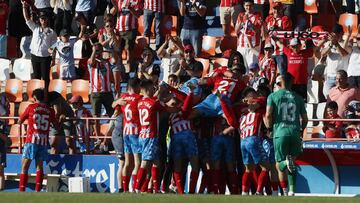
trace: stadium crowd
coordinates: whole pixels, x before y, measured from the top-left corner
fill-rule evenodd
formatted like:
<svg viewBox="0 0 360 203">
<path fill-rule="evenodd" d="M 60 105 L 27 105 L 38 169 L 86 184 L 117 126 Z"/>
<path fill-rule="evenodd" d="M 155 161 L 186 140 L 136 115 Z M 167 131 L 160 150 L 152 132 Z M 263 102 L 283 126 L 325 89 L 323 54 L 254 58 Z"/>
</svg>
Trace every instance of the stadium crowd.
<svg viewBox="0 0 360 203">
<path fill-rule="evenodd" d="M 31 79 L 39 79 L 44 81 L 43 91 L 33 90 L 28 98 L 32 102 L 20 116 L 19 125 L 28 119 L 28 127 L 23 153 L 23 165 L 19 188 L 24 192 L 27 181 L 27 171 L 31 160 L 41 161 L 37 170 L 36 191 L 40 191 L 43 177 L 41 164 L 46 158 L 48 144 L 52 154 L 63 153 L 61 140 L 65 140 L 66 150 L 69 154 L 106 152 L 114 149 L 119 160 L 119 170 L 117 176 L 119 192 L 133 191 L 138 192 L 168 192 L 169 188 L 180 194 L 184 193 L 184 185 L 188 162 L 192 165 L 187 192 L 195 193 L 200 170 L 203 174 L 198 193 L 224 194 L 227 186 L 231 194 L 256 195 L 291 195 L 295 194 L 296 172 L 295 158 L 302 153 L 301 137 L 306 135 L 308 91 L 309 81 L 318 81 L 319 90 L 315 94 L 318 102 L 326 102 L 322 118 L 360 118 L 360 29 L 337 23 L 341 14 L 347 12 L 356 16 L 359 12 L 359 1 L 317 1 L 319 12 L 326 12 L 336 20 L 328 27 L 320 20 L 316 23 L 301 20 L 298 16 L 306 16 L 304 2 L 300 0 L 279 0 L 275 1 L 259 0 L 221 0 L 216 4 L 203 0 L 33 0 L 0 0 L 0 57 L 9 58 L 9 48 L 16 51 L 14 58 L 27 56 L 31 59 L 32 72 Z M 206 16 L 214 6 L 219 7 L 220 22 L 223 34 L 220 42 L 231 48 L 210 56 L 204 49 L 203 39 L 212 33 L 206 33 Z M 359 122 L 341 122 L 336 120 L 323 122 L 324 138 L 359 139 L 360 126 Z M 79 95 L 62 96 L 60 92 L 50 90 L 51 80 L 60 79 L 70 83 L 79 79 L 88 81 L 90 101 Z M 4 189 L 4 172 L 10 125 L 8 120 L 1 120 L 0 134 L 0 189 Z M 0 116 L 9 116 L 12 99 L 6 91 L 0 96 Z M 163 21 L 169 16 L 176 17 L 176 32 L 166 31 Z M 20 42 L 24 36 L 32 36 L 28 53 L 24 51 Z M 303 37 L 296 33 L 318 33 L 317 38 Z M 105 133 L 100 131 L 104 122 L 110 124 Z M 73 56 L 76 49 L 81 51 L 80 59 Z M 106 119 L 85 121 L 84 117 Z M 139 39 L 145 40 L 145 46 L 139 46 Z M 15 43 L 7 43 L 10 37 L 15 38 Z M 214 61 L 211 67 L 202 61 Z M 103 136 L 111 136 L 111 143 Z M 226 62 L 216 62 L 220 58 Z"/>
</svg>

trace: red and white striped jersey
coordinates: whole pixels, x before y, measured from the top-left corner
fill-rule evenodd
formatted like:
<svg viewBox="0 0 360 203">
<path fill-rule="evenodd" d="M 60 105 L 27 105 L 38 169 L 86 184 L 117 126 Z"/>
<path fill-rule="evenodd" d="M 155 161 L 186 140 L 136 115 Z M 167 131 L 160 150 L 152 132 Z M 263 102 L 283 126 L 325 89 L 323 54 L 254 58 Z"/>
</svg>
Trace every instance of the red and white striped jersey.
<svg viewBox="0 0 360 203">
<path fill-rule="evenodd" d="M 261 77 L 264 77 L 270 80 L 271 78 L 272 73 L 275 73 L 276 75 L 276 64 L 274 59 L 270 57 L 267 57 L 263 55 L 262 55 L 260 56 L 259 57 L 259 63 L 260 71 L 259 73 Z"/>
<path fill-rule="evenodd" d="M 254 0 L 254 4 L 269 4 L 269 0 Z"/>
<path fill-rule="evenodd" d="M 183 118 L 183 115 L 182 117 L 181 112 L 177 112 L 179 113 L 172 113 L 169 118 L 169 120 L 171 127 L 172 131 L 174 135 L 183 131 L 192 130 L 192 125 L 190 120 Z"/>
<path fill-rule="evenodd" d="M 220 7 L 231 7 L 242 3 L 244 1 L 242 0 L 221 0 L 220 5 Z"/>
<path fill-rule="evenodd" d="M 116 29 L 121 32 L 123 32 L 133 30 L 138 28 L 138 19 L 136 16 L 132 14 L 128 8 L 129 6 L 133 8 L 137 11 L 137 10 L 141 10 L 143 9 L 143 5 L 142 0 L 119 0 L 117 1 L 118 7 L 118 15 L 116 25 Z"/>
<path fill-rule="evenodd" d="M 140 122 L 139 118 L 138 103 L 142 97 L 142 96 L 138 94 L 135 94 L 123 93 L 120 98 L 124 100 L 127 104 L 123 106 L 121 106 L 121 112 L 122 110 L 124 116 L 123 129 L 123 134 L 126 135 L 138 135 L 139 133 Z"/>
<path fill-rule="evenodd" d="M 88 139 L 92 135 L 93 131 L 91 127 L 87 128 L 86 125 L 86 121 L 84 120 L 78 120 L 74 122 L 75 126 L 76 133 L 78 138 L 78 140 L 80 143 L 84 143 L 86 136 Z M 85 108 L 83 108 L 75 110 L 74 114 L 76 118 L 87 117 L 92 117 L 92 115 L 90 111 Z M 94 122 L 90 120 L 89 124 L 94 124 Z"/>
<path fill-rule="evenodd" d="M 247 48 L 259 46 L 260 42 L 261 34 L 260 30 L 261 22 L 261 15 L 257 13 L 250 14 L 249 13 L 247 17 L 245 13 L 240 13 L 238 17 L 237 22 L 236 24 L 240 24 L 240 30 L 238 34 L 239 35 L 238 40 L 238 47 L 245 47 Z"/>
<path fill-rule="evenodd" d="M 144 9 L 153 11 L 158 12 L 164 13 L 165 11 L 165 7 L 164 0 L 144 0 Z"/>
<path fill-rule="evenodd" d="M 266 25 L 268 31 L 287 31 L 292 29 L 292 24 L 291 19 L 287 16 L 283 16 L 279 18 L 276 18 L 272 15 L 268 16 L 265 21 Z M 280 49 L 280 48 L 272 38 L 270 36 L 270 40 L 271 44 L 275 47 L 274 55 L 283 55 L 283 49 Z M 279 39 L 283 41 L 284 46 L 288 45 L 287 44 L 285 39 Z"/>
<path fill-rule="evenodd" d="M 25 143 L 31 143 L 46 146 L 48 145 L 48 139 L 50 127 L 50 123 L 54 123 L 55 121 L 55 111 L 47 105 L 45 104 L 40 103 L 36 103 L 34 104 L 30 104 L 22 115 L 20 115 L 20 121 L 24 122 L 27 118 L 28 120 L 28 127 L 26 139 Z"/>
<path fill-rule="evenodd" d="M 358 139 L 360 138 L 360 126 L 358 125 L 352 125 L 348 127 L 347 127 L 345 131 L 345 133 L 347 138 Z"/>
<path fill-rule="evenodd" d="M 94 67 L 89 63 L 88 64 L 89 73 L 90 81 L 90 89 L 92 93 L 109 92 L 111 92 L 111 80 L 110 80 L 112 72 L 110 67 L 111 65 L 109 61 L 107 60 L 100 60 L 96 59 L 96 63 Z"/>
<path fill-rule="evenodd" d="M 231 101 L 235 101 L 236 98 L 239 93 L 245 88 L 245 84 L 240 80 L 230 78 L 220 75 L 213 77 L 207 79 L 207 85 L 211 86 L 212 85 L 214 86 L 213 91 L 214 94 L 218 89 L 220 93 L 227 96 Z"/>
<path fill-rule="evenodd" d="M 163 111 L 163 107 L 160 103 L 160 102 L 155 99 L 157 98 L 150 98 L 146 97 L 148 98 L 143 98 L 139 101 L 138 106 L 139 115 L 141 128 L 140 129 L 139 137 L 142 138 L 154 138 L 158 137 L 159 121 L 159 111 Z"/>
<path fill-rule="evenodd" d="M 262 136 L 261 131 L 263 121 L 263 117 L 265 113 L 262 107 L 254 112 L 247 111 L 249 112 L 245 113 L 240 117 L 239 122 L 240 123 L 239 130 L 241 139 L 252 136 Z"/>
</svg>

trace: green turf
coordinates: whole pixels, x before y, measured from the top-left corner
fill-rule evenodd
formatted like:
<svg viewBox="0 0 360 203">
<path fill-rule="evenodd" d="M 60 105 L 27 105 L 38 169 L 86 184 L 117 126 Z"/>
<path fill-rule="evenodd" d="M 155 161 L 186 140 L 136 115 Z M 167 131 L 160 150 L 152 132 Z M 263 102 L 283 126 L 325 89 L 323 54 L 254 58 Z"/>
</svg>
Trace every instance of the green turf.
<svg viewBox="0 0 360 203">
<path fill-rule="evenodd" d="M 46 202 L 47 203 L 53 202 L 72 203 L 103 203 L 101 202 L 109 203 L 113 202 L 120 203 L 124 202 L 125 203 L 200 203 L 204 202 L 209 203 L 289 203 L 311 203 L 315 202 L 321 203 L 330 202 L 339 203 L 360 202 L 360 198 L 319 197 L 277 197 L 255 196 L 249 196 L 245 197 L 237 195 L 232 196 L 224 195 L 182 195 L 184 196 L 176 195 L 151 195 L 147 194 L 143 195 L 131 194 L 115 194 L 93 193 L 72 194 L 68 193 L 8 193 L 2 192 L 0 195 L 0 202 L 3 203 L 7 202 L 14 203 L 18 202 L 25 203 L 33 202 L 38 203 Z"/>
</svg>

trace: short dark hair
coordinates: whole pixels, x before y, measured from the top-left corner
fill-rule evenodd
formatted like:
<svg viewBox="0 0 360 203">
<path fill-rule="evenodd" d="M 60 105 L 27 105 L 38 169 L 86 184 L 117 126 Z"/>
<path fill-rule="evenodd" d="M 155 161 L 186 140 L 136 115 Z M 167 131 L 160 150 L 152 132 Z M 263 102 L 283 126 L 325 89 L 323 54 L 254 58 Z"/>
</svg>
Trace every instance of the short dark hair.
<svg viewBox="0 0 360 203">
<path fill-rule="evenodd" d="M 168 77 L 169 80 L 170 78 L 176 81 L 179 81 L 179 77 L 178 76 L 174 74 L 170 74 Z"/>
<path fill-rule="evenodd" d="M 148 89 L 154 87 L 154 82 L 153 84 L 152 80 L 146 79 L 142 80 L 141 79 L 140 87 L 143 89 Z"/>
<path fill-rule="evenodd" d="M 337 73 L 338 74 L 342 76 L 343 77 L 347 78 L 348 76 L 347 72 L 344 70 L 338 70 Z"/>
<path fill-rule="evenodd" d="M 247 3 L 251 3 L 254 4 L 254 1 L 252 0 L 244 0 L 243 4 Z"/>
<path fill-rule="evenodd" d="M 35 89 L 32 94 L 32 97 L 37 99 L 38 101 L 43 102 L 44 102 L 45 98 L 45 93 L 43 88 L 37 88 L 39 89 Z"/>
<path fill-rule="evenodd" d="M 131 88 L 136 88 L 140 86 L 141 80 L 139 78 L 135 77 L 134 78 L 130 78 L 128 81 L 128 85 L 127 86 Z"/>
<path fill-rule="evenodd" d="M 257 94 L 256 90 L 254 88 L 250 87 L 246 87 L 243 91 L 242 93 L 242 97 L 244 98 L 250 94 L 250 93 L 254 93 Z"/>
<path fill-rule="evenodd" d="M 290 87 L 292 85 L 294 78 L 288 71 L 284 76 L 285 85 L 288 87 Z"/>
<path fill-rule="evenodd" d="M 326 108 L 332 109 L 333 110 L 337 110 L 338 109 L 338 105 L 337 102 L 334 101 L 330 101 L 326 106 Z"/>
</svg>

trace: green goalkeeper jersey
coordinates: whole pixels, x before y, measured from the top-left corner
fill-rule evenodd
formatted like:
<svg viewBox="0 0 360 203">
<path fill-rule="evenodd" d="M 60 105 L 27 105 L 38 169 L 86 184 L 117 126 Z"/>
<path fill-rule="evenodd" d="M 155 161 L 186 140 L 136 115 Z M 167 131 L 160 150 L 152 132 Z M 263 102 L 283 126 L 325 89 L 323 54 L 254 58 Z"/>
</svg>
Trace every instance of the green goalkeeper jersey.
<svg viewBox="0 0 360 203">
<path fill-rule="evenodd" d="M 298 136 L 301 128 L 300 121 L 301 115 L 306 114 L 305 104 L 302 98 L 295 93 L 291 91 L 285 89 L 281 89 L 269 95 L 267 102 L 267 106 L 273 107 L 273 112 L 272 116 L 273 120 L 273 129 L 274 137 L 289 136 L 294 135 Z"/>
</svg>

